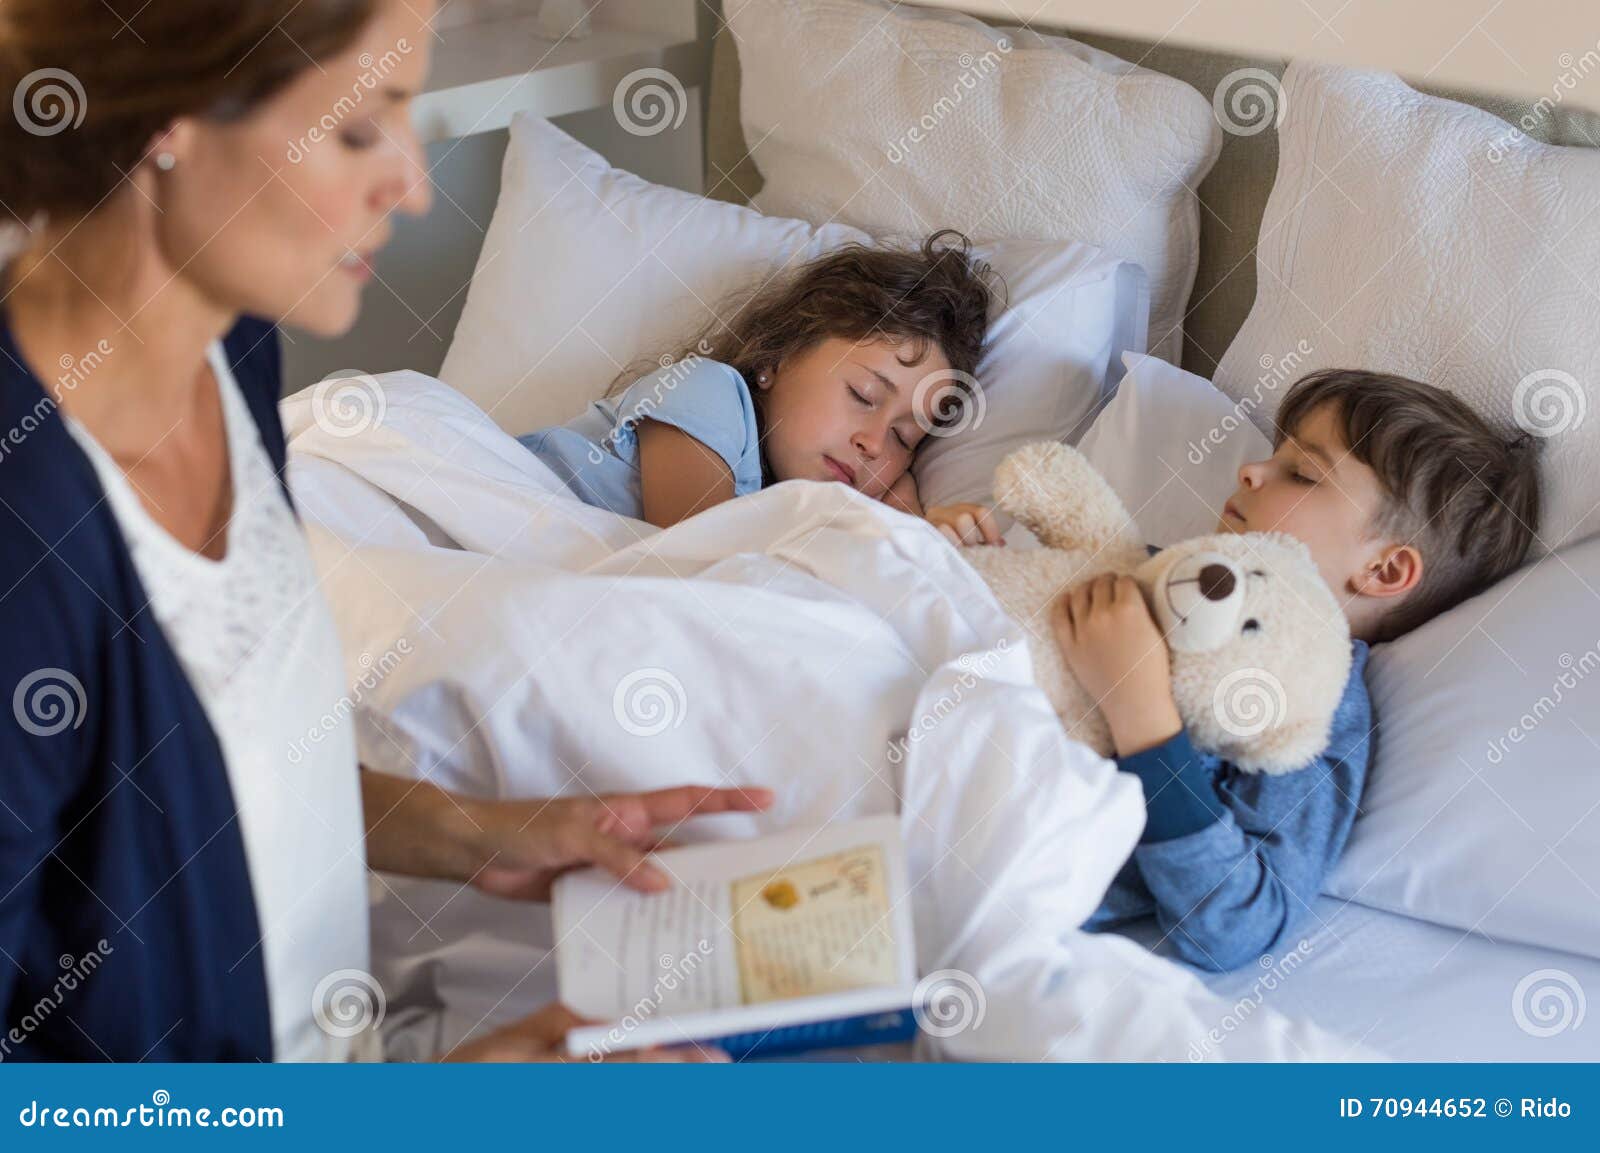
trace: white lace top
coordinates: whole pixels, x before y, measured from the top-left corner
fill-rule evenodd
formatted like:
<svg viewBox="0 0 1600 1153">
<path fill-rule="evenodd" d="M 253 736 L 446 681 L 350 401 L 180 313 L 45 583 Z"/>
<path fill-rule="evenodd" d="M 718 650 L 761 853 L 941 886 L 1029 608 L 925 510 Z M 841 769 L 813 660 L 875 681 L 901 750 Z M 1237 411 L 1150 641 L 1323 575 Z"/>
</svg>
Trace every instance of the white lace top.
<svg viewBox="0 0 1600 1153">
<path fill-rule="evenodd" d="M 263 939 L 262 948 L 277 1059 L 301 1061 L 372 1055 L 370 1024 L 381 994 L 371 993 L 363 832 L 356 753 L 338 640 L 299 526 L 281 490 L 244 399 L 218 342 L 209 352 L 225 415 L 234 498 L 223 559 L 215 561 L 187 549 L 152 519 L 121 469 L 81 426 L 68 418 L 67 426 L 94 464 L 161 627 L 174 648 L 219 738 L 242 832 Z"/>
</svg>

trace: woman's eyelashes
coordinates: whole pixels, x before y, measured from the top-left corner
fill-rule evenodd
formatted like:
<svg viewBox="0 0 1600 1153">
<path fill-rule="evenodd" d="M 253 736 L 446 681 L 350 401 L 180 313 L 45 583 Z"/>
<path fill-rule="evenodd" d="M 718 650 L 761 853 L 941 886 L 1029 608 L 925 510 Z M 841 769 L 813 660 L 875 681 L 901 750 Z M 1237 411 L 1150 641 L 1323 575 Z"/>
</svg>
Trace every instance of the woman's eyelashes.
<svg viewBox="0 0 1600 1153">
<path fill-rule="evenodd" d="M 349 127 L 341 134 L 341 142 L 346 149 L 352 151 L 364 151 L 376 146 L 381 136 L 374 125 L 365 124 Z"/>
</svg>

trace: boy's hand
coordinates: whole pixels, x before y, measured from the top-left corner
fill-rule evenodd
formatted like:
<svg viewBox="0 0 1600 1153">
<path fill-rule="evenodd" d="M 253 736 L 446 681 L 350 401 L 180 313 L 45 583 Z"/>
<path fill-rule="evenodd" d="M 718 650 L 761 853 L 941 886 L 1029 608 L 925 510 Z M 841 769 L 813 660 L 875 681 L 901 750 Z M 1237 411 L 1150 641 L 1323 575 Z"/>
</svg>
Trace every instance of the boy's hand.
<svg viewBox="0 0 1600 1153">
<path fill-rule="evenodd" d="M 937 527 L 943 535 L 958 547 L 965 545 L 988 545 L 1003 546 L 1005 542 L 993 509 L 980 504 L 962 503 L 945 506 L 936 506 L 927 510 L 926 519 Z"/>
<path fill-rule="evenodd" d="M 1104 574 L 1074 587 L 1058 599 L 1052 614 L 1052 625 L 1064 659 L 1085 690 L 1096 700 L 1108 723 L 1118 755 L 1127 756 L 1150 748 L 1174 736 L 1183 726 L 1171 690 L 1170 658 L 1163 636 L 1148 610 L 1138 585 L 1131 577 Z"/>
</svg>

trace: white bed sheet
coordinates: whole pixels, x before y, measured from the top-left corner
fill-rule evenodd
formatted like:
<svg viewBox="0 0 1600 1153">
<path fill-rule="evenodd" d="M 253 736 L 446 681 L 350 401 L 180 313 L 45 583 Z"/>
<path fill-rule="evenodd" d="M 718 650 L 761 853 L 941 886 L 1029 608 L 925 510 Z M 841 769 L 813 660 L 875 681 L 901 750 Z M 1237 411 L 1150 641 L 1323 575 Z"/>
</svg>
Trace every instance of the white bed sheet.
<svg viewBox="0 0 1600 1153">
<path fill-rule="evenodd" d="M 1292 1017 L 1305 1019 L 1400 1061 L 1600 1061 L 1600 1024 L 1582 1020 L 1585 994 L 1600 993 L 1600 959 L 1496 940 L 1325 896 L 1316 902 L 1302 937 L 1307 947 L 1282 953 L 1253 968 L 1202 976 L 1210 989 L 1233 1004 L 1241 1017 L 1262 1003 Z M 1122 934 L 1148 946 L 1156 946 L 1161 936 L 1152 919 L 1126 927 Z"/>
</svg>

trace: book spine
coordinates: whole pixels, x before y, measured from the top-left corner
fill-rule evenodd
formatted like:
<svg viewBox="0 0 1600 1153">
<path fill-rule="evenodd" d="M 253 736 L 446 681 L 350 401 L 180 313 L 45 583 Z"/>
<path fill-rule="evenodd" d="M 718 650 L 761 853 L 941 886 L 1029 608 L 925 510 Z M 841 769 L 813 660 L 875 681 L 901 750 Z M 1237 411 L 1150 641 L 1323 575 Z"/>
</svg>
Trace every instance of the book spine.
<svg viewBox="0 0 1600 1153">
<path fill-rule="evenodd" d="M 810 1051 L 884 1044 L 908 1040 L 916 1034 L 917 1028 L 913 1012 L 908 1008 L 902 1010 L 864 1014 L 706 1039 L 704 1044 L 722 1049 L 735 1061 L 751 1058 L 765 1058 Z"/>
</svg>

